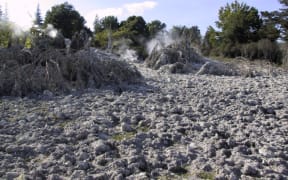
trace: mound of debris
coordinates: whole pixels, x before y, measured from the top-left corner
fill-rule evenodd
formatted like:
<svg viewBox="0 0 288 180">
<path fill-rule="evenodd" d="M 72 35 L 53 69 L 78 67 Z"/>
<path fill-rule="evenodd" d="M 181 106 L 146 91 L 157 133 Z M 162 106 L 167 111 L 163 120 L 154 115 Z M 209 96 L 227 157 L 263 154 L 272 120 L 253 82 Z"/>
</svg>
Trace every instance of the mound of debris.
<svg viewBox="0 0 288 180">
<path fill-rule="evenodd" d="M 140 81 L 142 76 L 136 68 L 123 61 L 119 61 L 116 55 L 93 49 L 77 51 L 76 53 L 71 54 L 67 54 L 62 50 L 52 48 L 44 51 L 37 49 L 30 50 L 17 48 L 12 48 L 8 49 L 0 49 L 0 96 L 24 96 L 29 94 L 42 93 L 46 90 L 52 92 L 61 93 L 88 88 L 99 88 L 104 85 L 120 85 L 124 83 L 135 83 Z"/>
<path fill-rule="evenodd" d="M 159 44 L 155 46 L 153 50 L 146 60 L 146 63 L 148 67 L 161 72 L 174 73 L 191 73 L 199 75 L 207 74 L 214 75 L 227 75 L 229 76 L 233 75 L 237 75 L 237 71 L 232 65 L 228 65 L 223 63 L 210 60 L 205 58 L 198 54 L 194 48 L 192 48 L 184 43 L 174 43 L 162 48 Z"/>
</svg>

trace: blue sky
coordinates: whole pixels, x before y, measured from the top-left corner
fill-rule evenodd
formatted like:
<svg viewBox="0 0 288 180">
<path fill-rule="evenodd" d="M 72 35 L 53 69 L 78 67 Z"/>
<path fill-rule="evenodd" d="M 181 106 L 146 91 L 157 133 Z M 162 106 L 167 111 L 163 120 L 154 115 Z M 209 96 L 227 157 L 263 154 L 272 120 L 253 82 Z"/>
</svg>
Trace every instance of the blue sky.
<svg viewBox="0 0 288 180">
<path fill-rule="evenodd" d="M 129 16 L 134 15 L 142 15 L 147 22 L 157 19 L 166 23 L 168 28 L 170 28 L 174 25 L 184 25 L 188 26 L 197 25 L 200 29 L 203 35 L 209 25 L 215 26 L 215 22 L 218 18 L 218 10 L 223 6 L 234 1 L 235 0 L 200 0 L 196 1 L 182 0 L 21 0 L 23 1 L 15 0 L 0 0 L 0 4 L 4 10 L 7 3 L 10 20 L 15 22 L 24 28 L 28 28 L 31 24 L 38 2 L 43 16 L 45 16 L 46 11 L 52 7 L 53 5 L 62 3 L 66 1 L 73 5 L 87 21 L 87 26 L 91 27 L 97 13 L 99 17 L 110 15 L 114 15 L 118 17 L 119 21 L 124 20 Z M 268 10 L 267 11 L 277 10 L 282 7 L 277 0 L 245 0 L 243 1 L 239 0 L 239 2 L 244 2 L 250 6 L 256 7 L 260 11 Z"/>
</svg>

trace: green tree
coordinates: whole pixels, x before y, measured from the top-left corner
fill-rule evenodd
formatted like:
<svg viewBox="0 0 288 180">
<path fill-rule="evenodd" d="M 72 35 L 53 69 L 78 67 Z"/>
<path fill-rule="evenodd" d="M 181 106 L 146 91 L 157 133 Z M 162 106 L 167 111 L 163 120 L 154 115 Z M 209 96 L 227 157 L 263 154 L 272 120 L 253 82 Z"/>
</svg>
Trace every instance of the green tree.
<svg viewBox="0 0 288 180">
<path fill-rule="evenodd" d="M 8 22 L 9 20 L 8 10 L 8 6 L 6 2 L 5 6 L 5 10 L 2 16 L 2 20 Z"/>
<path fill-rule="evenodd" d="M 119 23 L 117 17 L 113 16 L 107 16 L 101 19 L 101 23 L 104 29 L 117 30 L 119 27 Z"/>
<path fill-rule="evenodd" d="M 151 38 L 155 37 L 156 34 L 166 28 L 166 24 L 161 22 L 162 21 L 156 20 L 153 21 L 147 24 L 147 29 L 148 27 L 149 34 Z"/>
<path fill-rule="evenodd" d="M 97 33 L 103 31 L 104 29 L 100 19 L 97 14 L 94 21 L 94 33 Z"/>
<path fill-rule="evenodd" d="M 39 27 L 43 25 L 43 20 L 41 14 L 40 6 L 38 3 L 35 15 L 34 25 L 38 25 Z"/>
<path fill-rule="evenodd" d="M 149 34 L 148 29 L 146 23 L 146 21 L 142 18 L 144 17 L 138 16 L 129 16 L 126 21 L 122 21 L 120 25 L 120 30 L 125 31 L 130 33 L 126 34 L 131 38 L 137 41 L 135 38 L 139 38 L 140 36 L 144 37 L 148 37 Z"/>
<path fill-rule="evenodd" d="M 244 43 L 256 41 L 259 39 L 258 34 L 259 29 L 261 28 L 262 22 L 257 9 L 253 7 L 251 7 L 244 3 L 239 3 L 238 1 L 234 1 L 234 2 L 230 4 L 226 4 L 226 6 L 225 7 L 221 7 L 219 11 L 219 21 L 216 22 L 217 27 L 221 30 L 221 34 L 222 38 L 226 43 L 230 43 L 233 45 L 239 43 Z"/>
<path fill-rule="evenodd" d="M 10 23 L 4 20 L 0 20 L 0 47 L 6 48 L 11 46 L 12 40 L 12 33 L 13 31 Z"/>
<path fill-rule="evenodd" d="M 48 24 L 52 24 L 56 29 L 60 30 L 63 35 L 67 38 L 72 38 L 73 34 L 77 32 L 81 32 L 79 31 L 84 28 L 85 21 L 83 17 L 79 14 L 79 12 L 75 10 L 73 6 L 66 2 L 64 3 L 59 5 L 53 6 L 51 10 L 47 12 L 46 17 L 44 23 L 47 27 Z"/>
<path fill-rule="evenodd" d="M 211 55 L 213 56 L 217 56 L 221 55 L 219 53 L 219 32 L 218 32 L 211 26 L 209 26 L 207 30 L 203 39 L 201 50 L 203 54 L 207 56 Z"/>
<path fill-rule="evenodd" d="M 0 4 L 0 22 L 2 20 L 3 16 L 2 6 Z"/>
<path fill-rule="evenodd" d="M 271 13 L 274 17 L 273 18 L 278 25 L 280 26 L 281 36 L 283 40 L 287 42 L 288 40 L 288 1 L 286 0 L 279 0 L 279 1 L 282 5 L 283 6 L 279 11 L 275 11 Z"/>
<path fill-rule="evenodd" d="M 185 43 L 190 46 L 196 47 L 200 47 L 201 43 L 201 33 L 198 27 L 199 26 L 192 26 L 189 28 L 185 26 L 174 26 L 171 31 L 172 37 L 172 38 L 180 43 Z"/>
</svg>

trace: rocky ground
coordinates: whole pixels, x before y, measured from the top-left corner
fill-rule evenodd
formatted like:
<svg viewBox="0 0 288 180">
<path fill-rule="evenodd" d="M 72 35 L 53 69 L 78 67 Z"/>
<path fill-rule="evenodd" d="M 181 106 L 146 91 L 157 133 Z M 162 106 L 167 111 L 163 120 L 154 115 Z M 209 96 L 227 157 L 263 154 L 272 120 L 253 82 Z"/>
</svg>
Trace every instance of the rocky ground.
<svg viewBox="0 0 288 180">
<path fill-rule="evenodd" d="M 146 84 L 132 85 L 126 87 L 110 88 L 74 93 L 68 95 L 54 96 L 47 91 L 41 98 L 20 98 L 2 97 L 0 103 L 0 179 L 48 179 L 52 180 L 65 179 L 184 179 L 288 179 L 288 75 L 245 77 L 241 76 L 177 75 L 161 75 L 155 71 L 144 68 L 144 64 L 137 64 L 145 79 Z"/>
</svg>

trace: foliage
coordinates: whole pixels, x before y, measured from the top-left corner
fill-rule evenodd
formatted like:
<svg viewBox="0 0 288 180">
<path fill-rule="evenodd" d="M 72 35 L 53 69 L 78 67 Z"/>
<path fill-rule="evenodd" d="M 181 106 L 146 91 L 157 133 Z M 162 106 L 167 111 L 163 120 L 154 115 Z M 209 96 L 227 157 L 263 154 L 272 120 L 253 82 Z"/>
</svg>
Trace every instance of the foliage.
<svg viewBox="0 0 288 180">
<path fill-rule="evenodd" d="M 257 59 L 262 59 L 267 60 L 274 63 L 281 64 L 282 62 L 281 63 L 282 54 L 278 44 L 276 43 L 278 42 L 272 42 L 271 40 L 267 39 L 262 39 L 257 42 L 247 43 L 249 44 L 243 44 L 241 47 L 241 56 L 245 57 L 252 60 Z"/>
<path fill-rule="evenodd" d="M 277 11 L 269 12 L 263 12 L 263 17 L 265 17 L 267 19 L 277 27 L 278 27 L 278 31 L 280 32 L 281 39 L 287 42 L 288 40 L 288 5 L 288 1 L 286 0 L 279 0 L 279 1 L 283 6 L 283 8 L 282 8 Z"/>
<path fill-rule="evenodd" d="M 268 39 L 273 42 L 280 38 L 280 34 L 281 32 L 279 28 L 277 28 L 277 22 L 275 20 L 273 13 L 272 13 L 265 11 L 260 13 L 263 21 L 263 24 L 259 31 L 259 35 L 261 39 Z"/>
<path fill-rule="evenodd" d="M 175 40 L 180 42 L 177 43 L 183 43 L 189 46 L 190 47 L 200 47 L 201 43 L 201 34 L 199 29 L 198 26 L 193 26 L 189 28 L 188 28 L 185 26 L 174 26 L 171 31 L 172 37 Z"/>
<path fill-rule="evenodd" d="M 160 32 L 161 31 L 166 28 L 166 24 L 161 22 L 162 21 L 157 20 L 153 20 L 153 21 L 147 24 L 148 31 L 151 38 L 154 38 L 156 34 Z"/>
<path fill-rule="evenodd" d="M 0 20 L 2 20 L 3 15 L 2 6 L 0 4 Z"/>
<path fill-rule="evenodd" d="M 5 21 L 0 21 L 0 47 L 7 47 L 11 46 L 12 36 L 12 31 L 13 31 L 10 23 Z"/>
<path fill-rule="evenodd" d="M 132 49 L 136 51 L 139 58 L 146 58 L 147 54 L 145 47 L 147 41 L 149 37 L 149 32 L 148 27 L 143 17 L 139 16 L 130 16 L 125 20 L 119 23 L 116 17 L 112 16 L 108 16 L 100 19 L 97 15 L 94 22 L 94 38 L 93 45 L 100 48 L 104 49 L 111 48 L 115 50 L 121 49 L 122 46 Z M 124 45 L 123 42 L 127 42 Z"/>
<path fill-rule="evenodd" d="M 261 16 L 256 8 L 248 6 L 247 4 L 235 1 L 230 4 L 227 3 L 226 6 L 220 8 L 219 13 L 219 19 L 216 24 L 220 31 L 217 32 L 213 27 L 209 27 L 204 37 L 201 49 L 204 55 L 208 55 L 217 56 L 221 55 L 225 57 L 233 57 L 241 56 L 252 60 L 257 59 L 264 59 L 276 63 L 281 63 L 280 59 L 281 57 L 281 52 L 277 43 L 277 40 L 280 36 L 280 31 L 277 27 L 277 21 L 276 12 L 272 13 L 266 12 L 261 12 Z"/>
<path fill-rule="evenodd" d="M 217 26 L 217 27 L 221 29 L 221 33 L 220 34 L 222 39 L 227 43 L 231 43 L 235 44 L 238 43 L 244 43 L 256 41 L 259 39 L 258 34 L 258 32 L 261 26 L 262 22 L 258 13 L 258 12 L 257 8 L 251 7 L 244 3 L 240 3 L 237 1 L 232 2 L 234 3 L 228 4 L 224 7 L 221 7 L 219 11 L 219 21 L 216 22 Z"/>
<path fill-rule="evenodd" d="M 38 3 L 37 8 L 35 15 L 34 25 L 40 26 L 39 27 L 43 25 L 43 20 L 41 15 L 40 6 Z"/>
<path fill-rule="evenodd" d="M 138 41 L 137 38 L 144 37 L 148 37 L 149 33 L 148 34 L 148 29 L 146 25 L 146 21 L 140 16 L 129 16 L 126 21 L 122 21 L 120 25 L 120 30 L 128 32 L 130 32 L 128 36 L 136 42 Z"/>
<path fill-rule="evenodd" d="M 44 23 L 46 27 L 48 24 L 52 24 L 56 29 L 60 30 L 64 37 L 68 38 L 72 38 L 72 37 L 76 32 L 80 32 L 84 27 L 85 22 L 84 18 L 80 15 L 78 11 L 75 10 L 73 6 L 66 2 L 64 3 L 59 5 L 53 6 L 51 10 L 47 12 Z"/>
<path fill-rule="evenodd" d="M 197 177 L 202 178 L 200 179 L 210 180 L 214 180 L 216 175 L 215 174 L 214 172 L 210 172 L 202 171 L 203 172 L 199 172 L 197 175 Z"/>
<path fill-rule="evenodd" d="M 209 26 L 207 30 L 203 39 L 202 45 L 201 46 L 201 50 L 204 55 L 209 56 L 209 55 L 214 56 L 219 56 L 219 48 L 220 44 L 219 39 L 219 33 L 211 26 Z"/>
</svg>

